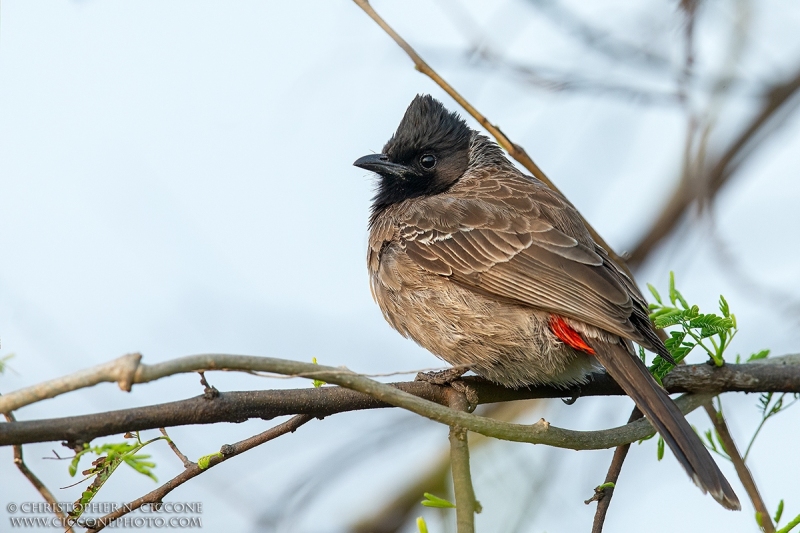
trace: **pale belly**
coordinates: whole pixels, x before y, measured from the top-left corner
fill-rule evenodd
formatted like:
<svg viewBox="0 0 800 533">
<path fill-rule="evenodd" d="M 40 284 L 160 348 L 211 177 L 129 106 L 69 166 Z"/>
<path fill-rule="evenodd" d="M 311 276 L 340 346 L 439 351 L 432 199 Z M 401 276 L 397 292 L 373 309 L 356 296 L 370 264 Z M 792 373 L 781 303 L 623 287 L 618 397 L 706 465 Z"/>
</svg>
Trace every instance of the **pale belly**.
<svg viewBox="0 0 800 533">
<path fill-rule="evenodd" d="M 400 253 L 389 261 L 384 257 L 378 270 L 370 273 L 373 295 L 388 322 L 404 336 L 411 339 L 452 365 L 468 365 L 476 373 L 496 383 L 515 388 L 528 385 L 549 384 L 566 387 L 586 382 L 588 375 L 601 369 L 591 356 L 573 349 L 561 342 L 549 329 L 549 314 L 523 306 L 495 300 L 454 283 L 447 278 L 422 270 Z"/>
</svg>

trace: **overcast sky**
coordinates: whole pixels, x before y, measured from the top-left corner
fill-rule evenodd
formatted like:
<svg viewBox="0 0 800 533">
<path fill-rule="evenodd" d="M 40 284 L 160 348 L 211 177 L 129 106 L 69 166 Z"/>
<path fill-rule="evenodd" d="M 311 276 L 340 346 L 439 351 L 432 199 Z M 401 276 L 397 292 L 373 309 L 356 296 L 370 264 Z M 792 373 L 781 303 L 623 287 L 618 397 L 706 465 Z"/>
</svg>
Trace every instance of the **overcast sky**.
<svg viewBox="0 0 800 533">
<path fill-rule="evenodd" d="M 390 329 L 369 295 L 365 264 L 366 226 L 373 179 L 351 162 L 383 147 L 415 93 L 431 93 L 453 110 L 458 106 L 413 67 L 401 50 L 351 2 L 73 1 L 27 2 L 5 0 L 0 11 L 0 357 L 13 353 L 12 370 L 0 376 L 0 392 L 7 392 L 138 350 L 148 364 L 195 353 L 219 352 L 282 357 L 380 373 L 442 366 L 437 359 Z M 586 49 L 530 5 L 518 0 L 488 3 L 375 1 L 375 6 L 450 82 L 527 151 L 618 252 L 637 242 L 679 174 L 685 119 L 677 105 L 646 106 L 592 92 L 556 93 L 531 86 L 499 70 L 471 65 L 461 52 L 477 42 L 555 72 L 582 71 L 638 81 L 655 90 L 674 90 L 670 76 L 641 79 Z M 169 496 L 173 501 L 203 501 L 204 530 L 335 532 L 374 508 L 438 457 L 446 442 L 446 428 L 389 411 L 348 414 L 310 423 L 298 431 L 213 469 Z M 712 311 L 720 292 L 727 296 L 742 328 L 732 352 L 746 354 L 769 347 L 775 355 L 798 351 L 798 297 L 800 205 L 800 120 L 791 119 L 745 164 L 715 204 L 716 231 L 738 261 L 722 261 L 711 244 L 711 223 L 692 220 L 639 271 L 639 280 L 664 288 L 671 269 L 688 299 Z M 595 508 L 583 505 L 603 476 L 612 452 L 573 452 L 502 443 L 474 453 L 475 488 L 484 508 L 477 525 L 481 531 L 510 531 L 521 509 L 534 509 L 519 531 L 586 531 Z M 670 454 L 658 463 L 652 441 L 633 448 L 608 518 L 608 531 L 674 531 L 690 522 L 695 531 L 755 531 L 750 504 L 740 514 L 727 512 L 695 489 Z M 721 60 L 731 47 L 728 33 L 737 13 L 750 13 L 748 50 L 735 72 L 745 80 L 780 80 L 793 73 L 800 54 L 800 10 L 795 2 L 715 2 L 703 12 L 711 22 L 699 26 L 698 71 Z M 19 419 L 67 416 L 181 399 L 202 393 L 197 377 L 187 374 L 136 387 L 130 395 L 106 384 L 19 409 Z M 767 425 L 749 460 L 769 506 L 785 497 L 789 516 L 799 514 L 797 444 L 800 410 L 793 409 Z M 680 27 L 672 1 L 655 4 L 606 1 L 578 8 L 587 19 L 678 58 Z M 529 415 L 569 428 L 594 429 L 624 423 L 630 409 L 629 399 L 583 399 L 570 408 L 554 402 Z M 251 421 L 243 424 L 174 428 L 170 435 L 193 460 L 262 430 L 275 422 Z M 57 489 L 74 482 L 63 462 L 39 460 L 58 444 L 26 446 L 26 459 L 62 501 L 75 501 L 81 488 Z M 12 466 L 10 448 L 0 448 L 0 525 L 7 522 L 5 501 L 38 501 L 39 496 Z M 120 470 L 96 498 L 101 501 L 126 502 L 156 487 L 144 476 Z M 756 396 L 725 398 L 734 435 L 744 446 L 758 421 Z M 711 148 L 725 142 L 758 106 L 753 94 L 736 96 L 723 113 Z M 221 390 L 309 386 L 306 382 L 210 373 L 209 380 Z M 150 446 L 161 482 L 178 473 L 182 467 L 163 443 Z M 724 267 L 740 268 L 754 284 L 776 290 L 780 299 L 759 298 Z M 315 494 L 315 482 L 323 495 L 288 508 L 293 517 L 276 517 L 291 495 Z M 721 464 L 743 501 L 746 496 L 729 464 Z M 420 506 L 435 532 L 451 528 Z M 696 412 L 690 420 L 704 429 L 708 422 Z"/>
</svg>

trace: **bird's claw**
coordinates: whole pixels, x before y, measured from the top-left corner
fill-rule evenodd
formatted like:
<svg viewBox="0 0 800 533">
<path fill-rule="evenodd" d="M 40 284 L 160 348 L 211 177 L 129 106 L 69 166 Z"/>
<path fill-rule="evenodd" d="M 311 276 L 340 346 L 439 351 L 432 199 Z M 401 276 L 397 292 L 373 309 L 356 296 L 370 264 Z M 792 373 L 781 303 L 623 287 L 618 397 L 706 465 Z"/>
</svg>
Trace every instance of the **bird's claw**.
<svg viewBox="0 0 800 533">
<path fill-rule="evenodd" d="M 453 367 L 448 369 L 440 371 L 421 372 L 415 377 L 415 381 L 422 381 L 437 385 L 445 386 L 449 385 L 454 390 L 464 395 L 469 405 L 468 411 L 472 412 L 478 404 L 479 398 L 476 390 L 469 386 L 466 382 L 461 380 L 460 377 L 470 369 L 464 368 Z"/>
<path fill-rule="evenodd" d="M 567 398 L 561 398 L 562 402 L 567 405 L 573 405 L 581 396 L 581 391 L 580 387 L 576 387 L 570 390 L 571 396 Z"/>
<path fill-rule="evenodd" d="M 415 376 L 415 381 L 422 381 L 437 385 L 448 385 L 458 380 L 469 369 L 453 367 L 442 371 L 420 372 Z"/>
</svg>

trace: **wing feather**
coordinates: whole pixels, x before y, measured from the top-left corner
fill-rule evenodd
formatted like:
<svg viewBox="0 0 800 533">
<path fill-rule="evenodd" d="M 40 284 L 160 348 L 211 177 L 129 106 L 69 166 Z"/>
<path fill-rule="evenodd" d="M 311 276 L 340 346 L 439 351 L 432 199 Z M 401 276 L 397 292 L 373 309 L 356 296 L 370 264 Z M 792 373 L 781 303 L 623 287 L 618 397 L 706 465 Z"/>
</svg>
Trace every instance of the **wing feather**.
<svg viewBox="0 0 800 533">
<path fill-rule="evenodd" d="M 647 317 L 645 301 L 633 283 L 591 238 L 571 204 L 536 180 L 506 170 L 502 176 L 455 185 L 444 198 L 440 195 L 416 200 L 413 209 L 402 211 L 405 215 L 399 220 L 401 243 L 409 257 L 421 267 L 433 273 L 450 277 L 454 282 L 483 294 L 580 320 L 602 329 L 650 346 L 649 323 L 643 324 L 642 316 Z"/>
</svg>

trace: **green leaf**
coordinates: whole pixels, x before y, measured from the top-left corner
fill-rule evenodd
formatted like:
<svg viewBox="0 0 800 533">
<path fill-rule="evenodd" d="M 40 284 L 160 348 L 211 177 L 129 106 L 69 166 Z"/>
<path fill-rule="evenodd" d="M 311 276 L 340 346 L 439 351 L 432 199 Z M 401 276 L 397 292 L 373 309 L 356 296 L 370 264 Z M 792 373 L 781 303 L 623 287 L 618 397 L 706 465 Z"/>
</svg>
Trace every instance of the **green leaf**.
<svg viewBox="0 0 800 533">
<path fill-rule="evenodd" d="M 197 462 L 199 469 L 203 470 L 207 469 L 210 465 L 211 459 L 218 457 L 223 458 L 222 453 L 218 452 L 211 454 L 200 457 Z"/>
<path fill-rule="evenodd" d="M 766 415 L 771 401 L 773 396 L 772 391 L 767 393 L 762 393 L 759 397 L 759 403 L 761 407 L 762 417 Z"/>
<path fill-rule="evenodd" d="M 665 446 L 665 442 L 661 436 L 659 436 L 657 443 L 657 458 L 659 462 L 663 459 L 664 455 Z"/>
<path fill-rule="evenodd" d="M 150 455 L 127 455 L 122 458 L 128 465 L 138 472 L 152 479 L 157 482 L 157 478 L 151 470 L 157 465 L 153 462 L 143 460 L 150 457 Z"/>
<path fill-rule="evenodd" d="M 661 296 L 659 294 L 654 286 L 648 283 L 647 287 L 651 293 L 658 304 L 662 304 Z"/>
<path fill-rule="evenodd" d="M 777 525 L 779 523 L 783 513 L 784 507 L 784 501 L 785 500 L 781 499 L 778 505 L 778 507 L 775 513 L 774 517 L 774 521 Z"/>
<path fill-rule="evenodd" d="M 718 452 L 718 450 L 714 441 L 713 436 L 711 430 L 706 430 L 705 435 L 706 439 L 710 446 L 713 451 Z"/>
<path fill-rule="evenodd" d="M 687 333 L 684 331 L 670 331 L 670 336 L 664 343 L 666 347 L 671 353 L 676 349 L 680 348 L 686 337 Z"/>
<path fill-rule="evenodd" d="M 720 295 L 719 305 L 720 311 L 725 318 L 730 317 L 730 311 L 728 303 L 724 297 L 723 295 Z"/>
<path fill-rule="evenodd" d="M 659 329 L 663 329 L 667 327 L 679 324 L 688 318 L 686 312 L 678 309 L 672 309 L 662 314 L 655 314 L 652 317 L 655 327 Z"/>
<path fill-rule="evenodd" d="M 751 355 L 747 360 L 747 362 L 750 362 L 767 358 L 770 354 L 770 350 L 769 349 L 765 349 Z"/>
<path fill-rule="evenodd" d="M 14 357 L 15 357 L 15 354 L 11 353 L 4 356 L 0 358 L 0 374 L 4 373 L 4 372 L 8 366 L 6 361 L 8 361 Z"/>
<path fill-rule="evenodd" d="M 776 533 L 789 533 L 793 528 L 799 524 L 800 524 L 800 515 L 798 515 L 790 522 L 785 526 L 779 530 L 776 531 Z"/>
<path fill-rule="evenodd" d="M 657 433 L 653 433 L 643 438 L 638 441 L 638 444 L 642 444 L 644 442 L 653 438 L 656 434 Z"/>
<path fill-rule="evenodd" d="M 419 517 L 416 519 L 416 523 L 418 528 L 418 533 L 428 533 L 428 530 L 427 525 L 423 517 Z"/>
<path fill-rule="evenodd" d="M 669 290 L 671 303 L 675 306 L 678 301 L 684 309 L 689 309 L 689 305 L 679 291 L 676 289 L 674 272 L 670 271 L 670 277 Z"/>
<path fill-rule="evenodd" d="M 724 454 L 729 456 L 729 455 L 721 438 L 716 428 L 714 433 L 716 437 L 718 443 L 721 450 Z M 719 412 L 718 415 L 719 417 Z"/>
<path fill-rule="evenodd" d="M 94 480 L 82 493 L 79 499 L 75 501 L 73 509 L 68 516 L 71 518 L 76 519 L 80 517 L 86 505 L 90 503 L 104 484 L 122 462 L 122 456 L 117 453 L 109 453 L 109 456 L 102 456 L 92 462 L 92 468 L 83 471 L 83 475 L 90 476 L 94 476 Z"/>
<path fill-rule="evenodd" d="M 314 379 L 313 379 L 312 383 L 315 388 L 318 388 L 326 384 L 326 382 L 320 380 Z M 312 358 L 312 363 L 316 365 L 317 364 L 318 364 L 316 356 Z"/>
<path fill-rule="evenodd" d="M 425 499 L 421 503 L 422 505 L 427 507 L 444 508 L 454 508 L 457 506 L 451 502 L 447 500 L 426 492 L 424 495 Z"/>
<path fill-rule="evenodd" d="M 81 458 L 87 453 L 91 451 L 88 443 L 84 443 L 84 448 L 75 455 L 72 459 L 68 468 L 69 476 L 73 477 L 76 475 Z"/>
<path fill-rule="evenodd" d="M 675 278 L 674 271 L 670 271 L 669 280 L 669 292 L 670 300 L 674 307 L 676 303 L 677 297 L 677 291 L 675 287 Z"/>
</svg>

